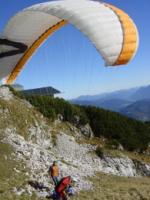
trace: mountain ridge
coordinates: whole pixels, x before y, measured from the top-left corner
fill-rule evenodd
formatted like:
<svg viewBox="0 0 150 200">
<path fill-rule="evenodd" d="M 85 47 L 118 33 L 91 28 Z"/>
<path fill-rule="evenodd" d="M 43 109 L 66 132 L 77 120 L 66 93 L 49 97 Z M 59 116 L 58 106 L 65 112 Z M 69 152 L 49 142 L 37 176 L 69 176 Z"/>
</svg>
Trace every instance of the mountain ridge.
<svg viewBox="0 0 150 200">
<path fill-rule="evenodd" d="M 133 103 L 121 110 L 120 113 L 121 113 L 129 117 L 139 120 L 145 121 L 149 121 L 150 119 L 150 99 L 142 99 L 144 100 L 140 100 Z"/>
<path fill-rule="evenodd" d="M 97 107 L 106 109 L 110 110 L 115 111 L 133 118 L 144 121 L 149 120 L 150 120 L 150 117 L 144 108 L 145 106 L 143 102 L 143 109 L 142 111 L 142 106 L 137 118 L 136 114 L 136 110 L 134 110 L 134 107 L 132 110 L 133 113 L 127 114 L 128 113 L 128 109 L 130 109 L 130 113 L 131 112 L 131 106 L 133 106 L 139 101 L 143 101 L 147 100 L 147 108 L 149 111 L 149 105 L 148 101 L 150 101 L 150 85 L 148 85 L 146 86 L 136 87 L 134 88 L 123 90 L 116 91 L 108 93 L 100 94 L 101 95 L 87 96 L 80 96 L 79 98 L 71 100 L 72 103 L 75 104 L 84 105 L 88 105 L 97 106 Z M 141 118 L 140 116 L 141 114 Z"/>
</svg>

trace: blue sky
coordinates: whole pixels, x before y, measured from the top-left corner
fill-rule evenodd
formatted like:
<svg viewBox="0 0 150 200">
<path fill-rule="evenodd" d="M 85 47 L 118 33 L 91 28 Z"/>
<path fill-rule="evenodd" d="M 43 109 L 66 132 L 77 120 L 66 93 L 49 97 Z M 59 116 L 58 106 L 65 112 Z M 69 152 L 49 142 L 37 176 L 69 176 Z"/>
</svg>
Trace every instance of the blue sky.
<svg viewBox="0 0 150 200">
<path fill-rule="evenodd" d="M 150 0 L 105 0 L 105 2 L 113 4 L 127 12 L 134 21 L 138 28 L 140 39 L 140 45 L 136 56 L 128 65 L 117 68 L 108 68 L 104 67 L 104 62 L 89 40 L 81 33 L 71 25 L 66 26 L 49 38 L 28 63 L 16 81 L 16 83 L 22 84 L 26 89 L 45 86 L 52 86 L 61 91 L 62 92 L 61 96 L 65 98 L 73 98 L 80 95 L 91 94 L 95 94 L 128 88 L 150 84 L 150 14 L 149 10 L 150 4 Z M 22 9 L 33 4 L 46 1 L 40 0 L 2 0 L 0 8 L 0 33 L 9 19 L 9 18 Z"/>
</svg>

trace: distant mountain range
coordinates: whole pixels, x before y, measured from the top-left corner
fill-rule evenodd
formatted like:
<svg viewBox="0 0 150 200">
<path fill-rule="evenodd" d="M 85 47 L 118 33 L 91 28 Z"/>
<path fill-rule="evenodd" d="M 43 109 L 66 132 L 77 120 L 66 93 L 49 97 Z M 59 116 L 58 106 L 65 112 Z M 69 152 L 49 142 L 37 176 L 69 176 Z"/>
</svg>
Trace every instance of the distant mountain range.
<svg viewBox="0 0 150 200">
<path fill-rule="evenodd" d="M 82 105 L 89 105 L 98 107 L 111 110 L 114 111 L 119 112 L 119 111 L 132 103 L 134 102 L 132 102 L 127 100 L 119 99 L 99 99 L 97 100 L 92 100 L 94 101 L 90 100 L 86 101 L 87 100 L 72 100 L 71 102 L 75 104 Z"/>
<path fill-rule="evenodd" d="M 76 99 L 73 100 L 86 101 L 91 101 L 103 99 L 101 100 L 115 99 L 119 99 L 130 100 L 132 99 L 132 95 L 133 95 L 137 92 L 139 88 L 137 87 L 138 88 L 133 88 L 124 90 L 120 90 L 112 92 L 99 94 L 95 95 L 84 95 L 80 96 Z"/>
<path fill-rule="evenodd" d="M 132 118 L 133 118 L 144 121 L 150 121 L 150 99 L 148 99 L 144 100 L 136 101 L 136 102 L 131 104 L 120 111 L 120 113 L 121 113 Z"/>
<path fill-rule="evenodd" d="M 146 86 L 139 87 L 123 90 L 116 91 L 108 93 L 99 94 L 97 95 L 84 95 L 70 101 L 73 102 L 71 103 L 82 105 L 89 105 L 98 107 L 115 111 L 133 118 L 144 121 L 150 121 L 150 85 Z"/>
</svg>

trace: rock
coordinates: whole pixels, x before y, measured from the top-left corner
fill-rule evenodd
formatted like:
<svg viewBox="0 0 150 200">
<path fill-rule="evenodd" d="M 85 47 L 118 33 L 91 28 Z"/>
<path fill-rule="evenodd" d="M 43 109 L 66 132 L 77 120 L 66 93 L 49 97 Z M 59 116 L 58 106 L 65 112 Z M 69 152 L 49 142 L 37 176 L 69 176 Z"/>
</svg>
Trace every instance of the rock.
<svg viewBox="0 0 150 200">
<path fill-rule="evenodd" d="M 5 155 L 4 154 L 4 159 L 7 160 L 9 158 Z"/>
<path fill-rule="evenodd" d="M 17 173 L 20 173 L 20 171 L 15 168 L 12 169 Z"/>
<path fill-rule="evenodd" d="M 118 144 L 118 148 L 117 149 L 121 151 L 124 151 L 124 149 L 122 145 L 120 144 Z"/>
<path fill-rule="evenodd" d="M 13 191 L 16 195 L 21 196 L 24 192 L 25 194 L 25 189 L 21 188 L 17 188 L 15 187 L 14 186 Z"/>
<path fill-rule="evenodd" d="M 78 144 L 73 136 L 67 134 L 61 131 L 57 134 L 57 138 L 56 146 L 50 149 L 47 149 L 47 142 L 48 140 L 46 136 L 42 136 L 43 132 L 42 131 L 38 132 L 34 129 L 30 130 L 33 134 L 37 133 L 36 137 L 41 142 L 36 142 L 31 140 L 27 141 L 21 136 L 17 134 L 15 128 L 6 128 L 5 133 L 6 138 L 2 141 L 11 144 L 14 148 L 18 159 L 22 160 L 26 163 L 26 167 L 31 171 L 26 173 L 31 179 L 36 180 L 42 183 L 47 187 L 53 187 L 51 183 L 47 172 L 50 166 L 54 160 L 58 161 L 61 171 L 61 177 L 70 175 L 75 176 L 79 180 L 75 186 L 75 191 L 86 190 L 92 189 L 92 183 L 85 178 L 87 177 L 94 176 L 95 173 L 100 171 L 106 173 L 110 173 L 116 175 L 129 177 L 142 175 L 146 176 L 150 176 L 150 165 L 143 164 L 135 162 L 128 158 L 114 158 L 107 156 L 103 156 L 103 158 L 100 158 L 97 156 L 92 157 L 90 153 L 91 151 L 95 151 L 96 147 L 89 144 Z M 44 197 L 48 193 L 45 191 L 40 191 L 30 190 L 28 187 L 27 193 L 31 194 L 33 191 L 36 192 L 38 196 Z M 16 194 L 20 195 L 25 191 L 23 190 L 17 190 Z M 14 171 L 19 174 L 19 172 L 15 167 Z M 51 142 L 49 139 L 49 146 Z"/>
<path fill-rule="evenodd" d="M 11 91 L 10 91 L 8 87 L 2 86 L 0 88 L 0 98 L 7 101 L 11 100 L 15 97 L 14 96 Z"/>
<path fill-rule="evenodd" d="M 59 114 L 57 116 L 57 120 L 61 122 L 63 121 L 63 115 Z"/>
<path fill-rule="evenodd" d="M 8 108 L 5 109 L 3 108 L 0 109 L 0 114 L 9 114 L 9 112 Z"/>
<path fill-rule="evenodd" d="M 101 160 L 103 164 L 103 172 L 108 173 L 110 173 L 116 175 L 130 177 L 136 176 L 136 169 L 134 164 L 132 160 L 128 158 L 113 158 L 104 156 L 104 159 Z"/>
<path fill-rule="evenodd" d="M 27 138 L 19 135 L 15 126 L 5 128 L 2 132 L 4 137 L 1 142 L 9 144 L 13 147 L 13 151 L 10 156 L 13 160 L 17 159 L 23 163 L 22 169 L 25 171 L 25 175 L 29 177 L 29 179 L 42 183 L 46 187 L 53 188 L 53 183 L 49 176 L 48 172 L 49 166 L 54 162 L 52 161 L 57 160 L 60 167 L 61 172 L 61 176 L 59 178 L 70 175 L 76 177 L 78 181 L 75 186 L 75 191 L 86 190 L 92 189 L 92 184 L 88 178 L 94 176 L 96 172 L 101 172 L 108 173 L 120 176 L 150 176 L 150 165 L 129 159 L 128 157 L 120 158 L 116 158 L 110 157 L 105 155 L 101 158 L 94 154 L 96 150 L 96 146 L 84 143 L 78 143 L 78 138 L 83 139 L 83 135 L 87 137 L 93 137 L 93 133 L 89 125 L 89 124 L 84 125 L 79 124 L 80 118 L 77 116 L 75 116 L 75 122 L 79 126 L 68 125 L 66 130 L 64 125 L 63 131 L 58 129 L 57 123 L 54 127 L 49 125 L 43 116 L 38 114 L 34 116 L 31 124 L 28 124 L 28 119 L 24 120 L 26 126 L 27 134 L 26 132 Z M 30 195 L 36 193 L 40 197 L 44 197 L 48 195 L 48 192 L 45 190 L 37 190 L 29 185 L 27 185 L 20 189 L 14 188 L 14 192 L 19 195 L 23 194 L 24 192 Z M 7 101 L 9 99 L 14 98 L 7 88 L 6 90 L 1 87 L 0 90 L 0 97 Z M 21 101 L 22 106 L 26 106 L 27 110 L 29 110 L 29 104 L 25 101 Z M 13 168 L 16 174 L 22 172 L 18 166 Z M 6 113 L 6 120 L 9 110 L 0 109 L 0 113 Z M 62 116 L 59 116 L 57 121 L 62 123 Z M 57 135 L 57 137 L 53 138 L 52 131 L 54 131 Z M 52 139 L 56 139 L 56 144 L 54 147 Z M 119 145 L 118 149 L 123 151 L 123 146 Z M 6 160 L 11 158 L 5 156 L 4 159 Z M 39 115 L 39 120 L 37 120 Z"/>
<path fill-rule="evenodd" d="M 75 132 L 77 128 L 73 126 L 70 126 L 70 131 Z"/>
<path fill-rule="evenodd" d="M 81 132 L 84 136 L 91 138 L 95 135 L 94 134 L 89 124 L 85 124 L 87 125 L 82 125 L 81 127 L 81 124 L 79 128 Z"/>
<path fill-rule="evenodd" d="M 57 118 L 54 122 L 55 126 L 56 126 L 61 123 L 62 123 L 64 118 L 63 119 L 63 115 L 59 114 L 58 113 Z"/>
<path fill-rule="evenodd" d="M 144 176 L 150 176 L 150 165 L 143 163 L 142 163 L 137 160 L 133 160 L 133 161 L 135 165 L 137 175 Z"/>
<path fill-rule="evenodd" d="M 76 115 L 75 114 L 73 118 L 73 122 L 75 125 L 79 125 L 80 119 L 80 117 Z"/>
</svg>

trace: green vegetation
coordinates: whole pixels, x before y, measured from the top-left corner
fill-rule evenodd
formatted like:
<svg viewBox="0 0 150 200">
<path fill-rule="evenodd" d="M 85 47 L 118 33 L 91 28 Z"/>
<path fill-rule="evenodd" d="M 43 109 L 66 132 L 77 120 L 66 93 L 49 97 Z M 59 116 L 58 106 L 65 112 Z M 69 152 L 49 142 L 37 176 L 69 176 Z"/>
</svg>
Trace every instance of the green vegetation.
<svg viewBox="0 0 150 200">
<path fill-rule="evenodd" d="M 5 101 L 1 99 L 0 100 L 0 109 L 2 112 L 2 114 L 0 116 L 0 129 L 5 130 L 5 129 L 10 127 L 11 129 L 13 126 L 16 129 L 17 133 L 24 137 L 26 139 L 31 136 L 28 133 L 28 128 L 32 127 L 36 122 L 38 123 L 40 119 L 40 113 L 39 116 L 35 110 L 35 109 L 28 108 L 23 105 L 25 104 L 21 102 L 16 99 L 14 99 L 10 101 Z M 7 116 L 7 121 L 6 119 Z M 15 123 L 15 127 L 14 126 Z"/>
<path fill-rule="evenodd" d="M 0 181 L 0 200 L 7 199 L 13 199 L 12 196 L 12 191 L 14 187 L 14 186 L 18 189 L 25 185 L 27 181 L 27 176 L 25 175 L 26 173 L 24 166 L 24 163 L 16 160 L 14 156 L 12 156 L 13 150 L 11 146 L 0 142 Z M 0 134 L 0 140 L 3 138 L 1 132 Z M 16 199 L 18 198 L 13 198 Z"/>
<path fill-rule="evenodd" d="M 98 108 L 89 106 L 81 106 L 73 105 L 63 99 L 46 96 L 39 96 L 31 95 L 33 96 L 26 95 L 26 96 L 16 92 L 14 93 L 18 96 L 25 99 L 35 106 L 37 110 L 52 121 L 57 118 L 59 113 L 63 117 L 63 121 L 67 121 L 78 127 L 78 125 L 89 123 L 93 131 L 95 136 L 100 138 L 101 137 L 107 138 L 108 142 L 107 147 L 113 147 L 117 149 L 117 145 L 118 147 L 120 142 L 126 150 L 133 151 L 135 150 L 139 152 L 143 152 L 147 148 L 150 141 L 150 126 L 148 122 L 146 123 L 131 119 L 121 115 L 118 113 Z"/>
<path fill-rule="evenodd" d="M 80 123 L 81 124 L 85 124 L 88 122 L 88 118 L 87 118 L 85 113 L 78 107 L 71 104 L 63 99 L 50 97 L 51 96 L 44 96 L 30 95 L 32 96 L 26 95 L 22 95 L 18 93 L 19 97 L 25 98 L 28 101 L 34 106 L 36 107 L 38 111 L 42 113 L 45 117 L 47 117 L 53 121 L 53 120 L 57 118 L 58 114 L 61 114 L 63 118 L 63 121 L 67 121 L 74 124 Z M 79 121 L 77 121 L 76 116 L 80 117 L 79 118 Z"/>
<path fill-rule="evenodd" d="M 83 107 L 71 105 L 63 99 L 44 97 L 31 96 L 29 97 L 24 97 L 34 105 L 38 111 L 39 111 L 52 121 L 57 118 L 57 114 L 61 114 L 65 123 L 58 123 L 54 132 L 52 128 L 52 139 L 54 146 L 57 138 L 57 130 L 63 130 L 72 135 L 73 131 L 70 124 L 68 121 L 76 125 L 80 124 L 90 123 L 96 137 L 91 139 L 84 137 L 80 142 L 97 145 L 96 153 L 101 157 L 105 154 L 114 157 L 118 157 L 127 156 L 134 160 L 150 163 L 150 157 L 140 153 L 125 151 L 119 151 L 118 147 L 120 143 L 128 150 L 139 150 L 143 151 L 147 146 L 149 142 L 150 126 L 149 122 L 144 123 L 124 117 L 116 113 L 92 107 Z M 33 108 L 24 106 L 25 101 L 18 101 L 18 97 L 14 99 L 9 101 L 0 100 L 0 109 L 3 114 L 0 117 L 0 185 L 0 200 L 27 200 L 39 200 L 45 198 L 39 198 L 34 194 L 30 197 L 26 192 L 19 196 L 18 196 L 12 191 L 15 186 L 17 190 L 22 189 L 29 179 L 26 174 L 28 171 L 23 162 L 16 159 L 15 154 L 13 154 L 13 148 L 9 145 L 1 142 L 4 138 L 4 129 L 7 127 L 15 127 L 18 133 L 28 139 L 27 128 L 35 124 L 36 127 L 35 119 L 39 123 L 42 116 Z M 108 175 L 100 173 L 91 178 L 90 179 L 93 184 L 93 190 L 87 191 L 82 191 L 70 199 L 75 200 L 100 200 L 98 199 L 107 200 L 113 200 L 111 199 L 120 200 L 150 200 L 149 182 L 149 178 L 127 178 Z M 64 160 L 61 161 L 68 165 L 70 164 Z M 47 121 L 55 127 L 55 123 Z M 79 121 L 77 121 L 75 116 L 79 116 Z M 96 152 L 91 152 L 94 156 Z"/>
<path fill-rule="evenodd" d="M 94 107 L 83 107 L 82 108 L 85 112 L 90 122 L 90 125 L 96 137 L 104 136 L 107 139 L 115 141 L 116 145 L 118 141 L 124 148 L 131 151 L 134 150 L 142 151 L 146 149 L 150 140 L 150 130 L 148 126 L 148 125 L 143 122 L 142 122 L 128 118 L 117 113 Z"/>
</svg>

